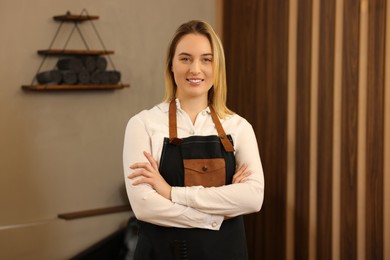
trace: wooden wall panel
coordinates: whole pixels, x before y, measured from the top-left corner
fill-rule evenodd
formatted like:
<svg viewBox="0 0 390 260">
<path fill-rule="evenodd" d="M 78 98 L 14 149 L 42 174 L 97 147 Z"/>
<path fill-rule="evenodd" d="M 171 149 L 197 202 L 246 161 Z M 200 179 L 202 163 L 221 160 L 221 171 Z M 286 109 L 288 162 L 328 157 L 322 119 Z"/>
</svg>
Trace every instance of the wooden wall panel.
<svg viewBox="0 0 390 260">
<path fill-rule="evenodd" d="M 357 126 L 358 94 L 359 42 L 359 20 L 360 6 L 359 1 L 353 0 L 344 0 L 344 7 L 343 32 L 343 56 L 342 89 L 342 131 L 341 136 L 342 140 L 341 147 L 341 222 L 341 244 L 340 248 L 341 252 L 340 259 L 346 259 L 353 260 L 357 258 L 357 242 L 356 238 L 357 234 L 357 161 Z"/>
<path fill-rule="evenodd" d="M 256 72 L 252 73 L 256 76 L 253 82 L 266 82 L 267 76 L 266 63 L 259 63 L 258 59 L 265 59 L 267 56 L 267 42 L 263 39 L 266 39 L 267 25 L 267 1 L 256 1 L 256 13 L 261 15 L 255 15 L 255 29 L 252 40 L 254 40 L 254 44 L 255 44 L 251 50 L 253 52 L 256 62 L 254 67 Z M 266 210 L 264 215 L 261 214 L 254 219 L 255 223 L 252 227 L 254 233 L 253 240 L 254 246 L 252 251 L 250 257 L 254 259 L 265 259 L 271 255 L 275 247 L 270 246 L 269 241 L 275 241 L 274 237 L 270 238 L 267 234 L 270 230 L 271 224 L 268 219 L 275 210 L 270 210 L 267 212 Z M 251 122 L 256 132 L 261 156 L 266 160 L 268 148 L 265 147 L 271 143 L 262 141 L 267 135 L 267 133 L 260 130 L 264 127 L 263 122 L 257 119 L 258 117 L 263 118 L 267 118 L 267 109 L 268 105 L 259 105 L 256 101 L 264 99 L 262 97 L 267 96 L 268 89 L 263 87 L 265 84 L 260 87 L 258 84 L 253 84 L 256 91 L 247 94 L 252 94 L 255 99 L 253 102 L 253 107 L 256 107 L 256 113 L 252 111 L 253 117 L 250 122 Z M 265 196 L 268 197 L 273 196 L 273 193 L 266 192 Z M 267 175 L 265 175 L 266 182 L 271 181 Z M 284 232 L 283 227 L 279 231 Z M 269 201 L 263 203 L 268 205 Z M 277 182 L 273 181 L 275 186 Z M 283 205 L 286 202 L 282 201 Z"/>
<path fill-rule="evenodd" d="M 383 198 L 384 202 L 384 210 L 383 247 L 384 254 L 382 259 L 390 259 L 390 160 L 387 158 L 390 158 L 390 1 L 388 0 L 386 2 L 386 31 L 385 54 L 385 86 L 384 97 L 385 95 L 384 104 L 384 159 L 384 194 Z"/>
<path fill-rule="evenodd" d="M 224 44 L 227 62 L 228 96 L 228 105 L 235 111 L 246 118 L 253 126 L 257 136 L 267 185 L 265 192 L 265 198 L 262 213 L 246 216 L 247 235 L 249 248 L 250 259 L 284 259 L 285 251 L 285 240 L 286 184 L 286 154 L 280 152 L 286 150 L 287 73 L 288 11 L 288 2 L 280 0 L 271 2 L 267 1 L 247 0 L 249 1 L 224 1 Z"/>
<path fill-rule="evenodd" d="M 333 114 L 334 78 L 334 72 L 335 52 L 334 48 L 335 42 L 335 0 L 320 1 L 320 32 L 319 47 L 320 51 L 319 56 L 318 91 L 318 128 L 317 141 L 318 145 L 317 150 L 317 230 L 317 254 L 316 259 L 321 260 L 332 259 L 332 220 L 333 208 L 332 204 L 333 198 L 332 194 L 333 184 L 333 177 L 332 173 L 333 163 L 332 155 L 333 151 L 333 122 L 334 118 Z"/>
<path fill-rule="evenodd" d="M 296 64 L 297 68 L 296 83 L 296 135 L 295 139 L 296 143 L 295 182 L 295 237 L 294 235 L 295 247 L 294 251 L 296 259 L 308 259 L 309 247 L 309 204 L 310 160 L 310 133 L 311 93 L 311 55 L 312 49 L 311 45 L 312 33 L 312 0 L 298 0 L 298 7 L 297 42 L 297 59 Z"/>
<path fill-rule="evenodd" d="M 384 82 L 385 78 L 384 71 L 385 44 L 386 4 L 386 0 L 370 0 L 368 5 L 369 13 L 368 61 L 367 104 L 366 168 L 366 232 L 366 259 L 383 259 L 383 188 L 384 174 L 383 170 L 384 136 Z"/>
<path fill-rule="evenodd" d="M 260 151 L 264 159 L 265 166 L 264 169 L 266 182 L 268 182 L 268 189 L 266 193 L 267 200 L 263 206 L 269 211 L 264 215 L 265 221 L 265 259 L 284 259 L 285 255 L 286 241 L 286 194 L 287 180 L 286 176 L 287 160 L 287 87 L 288 27 L 288 7 L 289 9 L 288 1 L 282 0 L 276 0 L 270 1 L 264 0 L 266 8 L 265 35 L 257 41 L 266 41 L 265 58 L 265 65 L 259 54 L 257 57 L 257 65 L 260 69 L 265 67 L 266 79 L 259 88 L 263 91 L 255 102 L 260 109 L 260 113 L 257 117 L 256 128 L 261 146 Z M 261 20 L 257 19 L 259 27 Z M 256 82 L 262 82 L 260 77 Z"/>
<path fill-rule="evenodd" d="M 339 259 L 358 260 L 384 259 L 385 245 L 390 243 L 384 234 L 384 227 L 390 211 L 384 209 L 386 189 L 390 188 L 384 180 L 386 176 L 384 152 L 390 150 L 385 141 L 384 123 L 386 116 L 384 97 L 387 92 L 385 85 L 386 57 L 390 44 L 385 38 L 386 22 L 390 17 L 386 17 L 387 0 L 279 0 L 275 1 L 259 0 L 225 0 L 223 14 L 223 38 L 227 60 L 228 84 L 228 105 L 251 122 L 257 135 L 265 176 L 265 199 L 262 211 L 245 217 L 250 259 Z M 289 174 L 287 166 L 287 152 L 293 169 L 293 179 Z M 309 251 L 309 245 L 314 245 L 316 249 Z M 293 104 L 293 112 L 286 111 Z M 287 187 L 287 175 L 290 179 Z M 294 198 L 285 198 L 289 194 Z"/>
<path fill-rule="evenodd" d="M 235 97 L 235 99 L 229 99 L 228 102 L 232 109 L 246 115 L 249 121 L 253 121 L 254 117 L 253 111 L 250 109 L 254 102 L 256 89 L 255 80 L 256 80 L 255 65 L 256 60 L 252 58 L 257 50 L 254 37 L 256 30 L 256 20 L 252 18 L 256 15 L 257 9 L 256 1 L 246 1 L 242 3 L 238 3 L 237 1 L 227 1 L 224 5 L 225 10 L 224 21 L 224 38 L 230 37 L 235 38 L 238 40 L 225 41 L 224 47 L 226 52 L 228 53 L 230 49 L 234 49 L 235 51 L 226 56 L 227 64 L 227 72 L 229 83 L 232 87 L 228 89 L 229 93 L 228 97 Z M 239 102 L 244 99 L 247 102 Z M 240 23 L 235 22 L 240 19 Z M 247 95 L 248 93 L 252 93 L 252 95 Z M 234 78 L 230 76 L 234 74 Z"/>
<path fill-rule="evenodd" d="M 253 37 L 256 33 L 255 19 L 252 19 L 258 11 L 255 1 L 246 1 L 242 4 L 236 1 L 225 1 L 224 6 L 224 31 L 223 33 L 224 39 L 230 39 L 224 41 L 224 46 L 226 54 L 228 82 L 229 87 L 228 90 L 228 104 L 231 109 L 244 116 L 251 123 L 255 122 L 255 115 L 250 108 L 255 106 L 255 93 L 258 92 L 254 83 L 257 75 L 253 73 L 255 66 L 255 59 L 250 59 L 255 55 L 254 51 L 258 51 L 264 43 L 257 47 Z M 256 254 L 255 247 L 261 255 L 265 250 L 265 246 L 263 242 L 256 243 L 258 240 L 263 241 L 265 232 L 257 232 L 258 228 L 263 229 L 264 219 L 257 214 L 252 214 L 245 217 L 246 231 L 247 241 L 249 250 L 249 254 L 251 258 Z M 239 39 L 241 40 L 234 40 L 234 38 Z M 239 19 L 240 23 L 236 23 Z M 253 95 L 248 95 L 249 92 Z"/>
</svg>

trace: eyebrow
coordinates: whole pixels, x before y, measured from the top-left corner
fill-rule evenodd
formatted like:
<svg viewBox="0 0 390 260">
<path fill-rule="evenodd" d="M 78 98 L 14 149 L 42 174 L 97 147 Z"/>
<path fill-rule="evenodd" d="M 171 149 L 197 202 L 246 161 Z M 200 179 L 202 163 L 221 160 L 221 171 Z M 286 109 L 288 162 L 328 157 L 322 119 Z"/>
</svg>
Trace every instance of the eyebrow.
<svg viewBox="0 0 390 260">
<path fill-rule="evenodd" d="M 183 55 L 188 56 L 193 56 L 191 54 L 184 52 L 180 53 L 177 55 L 179 56 Z M 201 56 L 213 56 L 213 54 L 211 53 L 204 53 L 206 54 L 201 54 Z"/>
</svg>

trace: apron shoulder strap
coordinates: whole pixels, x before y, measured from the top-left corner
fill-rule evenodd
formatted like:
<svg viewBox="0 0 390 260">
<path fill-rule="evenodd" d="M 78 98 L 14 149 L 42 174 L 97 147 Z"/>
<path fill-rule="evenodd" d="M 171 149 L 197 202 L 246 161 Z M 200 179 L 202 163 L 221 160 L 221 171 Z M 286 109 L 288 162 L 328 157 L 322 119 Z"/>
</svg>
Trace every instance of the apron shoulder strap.
<svg viewBox="0 0 390 260">
<path fill-rule="evenodd" d="M 170 101 L 169 112 L 169 143 L 177 145 L 181 144 L 182 140 L 177 137 L 177 130 L 176 111 L 176 103 L 175 99 L 172 99 L 171 103 Z"/>
<path fill-rule="evenodd" d="M 226 152 L 233 152 L 235 151 L 233 146 L 229 139 L 228 139 L 220 121 L 215 111 L 212 106 L 213 105 L 209 105 L 210 110 L 212 118 L 214 123 L 220 139 L 222 144 L 223 145 Z"/>
</svg>

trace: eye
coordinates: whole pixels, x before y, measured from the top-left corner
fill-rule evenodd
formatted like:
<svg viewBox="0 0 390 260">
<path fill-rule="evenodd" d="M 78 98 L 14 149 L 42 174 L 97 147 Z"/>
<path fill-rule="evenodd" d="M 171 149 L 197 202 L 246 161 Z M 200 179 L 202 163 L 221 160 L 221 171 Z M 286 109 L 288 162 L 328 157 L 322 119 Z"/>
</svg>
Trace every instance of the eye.
<svg viewBox="0 0 390 260">
<path fill-rule="evenodd" d="M 190 62 L 190 58 L 188 57 L 181 57 L 179 60 L 186 63 Z"/>
<path fill-rule="evenodd" d="M 204 58 L 203 61 L 205 63 L 211 63 L 212 61 L 212 59 L 210 58 Z"/>
</svg>

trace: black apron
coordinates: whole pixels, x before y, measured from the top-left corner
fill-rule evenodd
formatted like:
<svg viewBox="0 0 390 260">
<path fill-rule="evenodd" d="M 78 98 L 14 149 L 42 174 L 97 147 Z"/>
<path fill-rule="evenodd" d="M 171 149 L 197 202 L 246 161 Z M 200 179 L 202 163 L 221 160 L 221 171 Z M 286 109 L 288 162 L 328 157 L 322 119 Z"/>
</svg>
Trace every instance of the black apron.
<svg viewBox="0 0 390 260">
<path fill-rule="evenodd" d="M 244 226 L 242 215 L 231 219 L 224 220 L 219 231 L 197 228 L 186 228 L 164 227 L 141 221 L 138 221 L 140 229 L 137 247 L 135 253 L 135 260 L 168 260 L 173 259 L 206 260 L 243 260 L 248 259 Z M 210 110 L 212 118 L 218 132 L 218 136 L 193 136 L 181 139 L 177 138 L 176 109 L 175 99 L 171 101 L 169 113 L 169 128 L 170 138 L 164 138 L 163 148 L 160 162 L 159 171 L 166 181 L 172 186 L 184 186 L 184 171 L 183 160 L 192 159 L 222 158 L 225 160 L 226 172 L 225 185 L 231 184 L 236 167 L 231 136 L 226 135 L 218 118 L 213 108 L 210 105 Z"/>
</svg>

